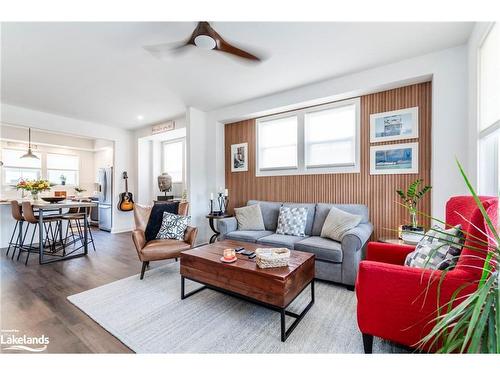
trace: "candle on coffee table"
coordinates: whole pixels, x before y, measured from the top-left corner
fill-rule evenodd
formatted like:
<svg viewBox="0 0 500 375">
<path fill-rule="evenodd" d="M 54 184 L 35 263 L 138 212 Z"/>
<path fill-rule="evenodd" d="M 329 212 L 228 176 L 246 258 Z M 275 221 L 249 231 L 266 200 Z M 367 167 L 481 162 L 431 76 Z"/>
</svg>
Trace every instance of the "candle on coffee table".
<svg viewBox="0 0 500 375">
<path fill-rule="evenodd" d="M 224 249 L 223 253 L 224 259 L 229 260 L 233 260 L 236 255 L 234 254 L 236 254 L 234 249 L 228 248 L 229 249 Z"/>
</svg>

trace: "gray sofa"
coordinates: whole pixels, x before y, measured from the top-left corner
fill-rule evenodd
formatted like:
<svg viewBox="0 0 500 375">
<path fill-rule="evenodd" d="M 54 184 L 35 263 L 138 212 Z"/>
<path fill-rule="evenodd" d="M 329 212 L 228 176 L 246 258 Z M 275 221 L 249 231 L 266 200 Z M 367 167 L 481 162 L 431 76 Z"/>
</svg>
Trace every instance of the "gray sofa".
<svg viewBox="0 0 500 375">
<path fill-rule="evenodd" d="M 265 231 L 242 231 L 237 229 L 237 222 L 235 217 L 218 220 L 219 239 L 229 239 L 287 248 L 308 252 L 315 254 L 315 268 L 316 278 L 345 284 L 351 290 L 354 286 L 358 269 L 359 263 L 363 256 L 366 244 L 373 231 L 373 226 L 368 220 L 368 206 L 357 204 L 295 203 L 273 202 L 250 200 L 247 205 L 259 204 L 262 212 L 265 227 Z M 363 218 L 358 226 L 346 232 L 340 242 L 320 237 L 323 224 L 332 206 L 350 213 L 359 215 Z M 275 234 L 277 225 L 279 210 L 282 205 L 292 207 L 308 207 L 308 213 L 307 222 L 305 231 L 306 237 Z"/>
</svg>

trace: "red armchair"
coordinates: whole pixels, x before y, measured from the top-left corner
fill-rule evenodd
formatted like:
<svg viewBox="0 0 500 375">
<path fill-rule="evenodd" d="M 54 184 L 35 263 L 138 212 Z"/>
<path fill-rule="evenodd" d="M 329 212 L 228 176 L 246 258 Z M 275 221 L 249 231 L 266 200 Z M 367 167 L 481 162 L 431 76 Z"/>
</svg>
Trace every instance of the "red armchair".
<svg viewBox="0 0 500 375">
<path fill-rule="evenodd" d="M 418 343 L 430 330 L 438 308 L 448 304 L 452 295 L 461 285 L 468 284 L 458 295 L 458 299 L 476 289 L 481 273 L 480 267 L 484 264 L 485 252 L 463 248 L 456 267 L 445 275 L 438 293 L 442 272 L 403 266 L 407 254 L 415 249 L 411 246 L 371 242 L 367 246 L 367 258 L 360 263 L 356 284 L 358 326 L 362 334 L 365 353 L 371 353 L 374 335 L 410 347 L 415 347 Z M 472 246 L 486 248 L 470 242 L 473 235 L 486 241 L 485 233 L 486 224 L 483 217 L 471 196 L 458 196 L 450 199 L 446 205 L 446 222 L 451 225 L 461 224 L 463 229 L 471 234 L 465 240 Z M 489 214 L 497 222 L 498 197 L 479 197 Z M 459 213 L 469 220 L 464 220 Z M 432 351 L 433 347 L 425 349 Z"/>
</svg>

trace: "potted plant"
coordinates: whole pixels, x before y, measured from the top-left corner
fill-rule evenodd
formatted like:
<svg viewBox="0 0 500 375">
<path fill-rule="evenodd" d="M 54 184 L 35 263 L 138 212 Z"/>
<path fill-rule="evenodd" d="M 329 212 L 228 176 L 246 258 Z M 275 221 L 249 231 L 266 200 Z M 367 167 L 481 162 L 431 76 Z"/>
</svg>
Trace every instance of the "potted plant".
<svg viewBox="0 0 500 375">
<path fill-rule="evenodd" d="M 46 180 L 40 179 L 38 180 L 20 180 L 16 186 L 16 189 L 30 192 L 34 201 L 38 201 L 39 197 L 39 193 L 43 191 L 50 190 L 51 184 Z"/>
<path fill-rule="evenodd" d="M 66 176 L 63 174 L 62 173 L 60 177 L 61 185 L 65 185 L 66 183 Z"/>
<path fill-rule="evenodd" d="M 74 189 L 76 193 L 76 195 L 80 197 L 82 194 L 82 193 L 86 191 L 86 189 L 84 189 L 78 186 L 74 187 Z"/>
<path fill-rule="evenodd" d="M 428 185 L 424 186 L 420 191 L 419 188 L 423 181 L 422 179 L 418 179 L 411 183 L 405 193 L 402 189 L 395 190 L 399 196 L 403 201 L 403 205 L 407 208 L 410 216 L 410 225 L 402 225 L 401 228 L 402 233 L 409 232 L 424 233 L 424 228 L 418 225 L 417 212 L 417 206 L 419 202 L 424 196 L 432 187 Z"/>
<path fill-rule="evenodd" d="M 459 162 L 457 161 L 460 172 L 483 217 L 487 227 L 486 240 L 473 236 L 473 240 L 465 243 L 464 247 L 478 252 L 478 245 L 484 246 L 486 250 L 484 262 L 482 266 L 480 279 L 476 280 L 478 286 L 476 290 L 461 297 L 457 295 L 463 288 L 471 284 L 470 281 L 458 287 L 448 303 L 442 309 L 438 309 L 435 324 L 430 331 L 420 342 L 421 348 L 428 345 L 438 344 L 437 353 L 500 353 L 500 315 L 498 310 L 500 303 L 499 283 L 500 279 L 500 234 L 498 224 L 487 212 Z M 444 278 L 448 270 L 442 272 L 440 283 Z"/>
</svg>

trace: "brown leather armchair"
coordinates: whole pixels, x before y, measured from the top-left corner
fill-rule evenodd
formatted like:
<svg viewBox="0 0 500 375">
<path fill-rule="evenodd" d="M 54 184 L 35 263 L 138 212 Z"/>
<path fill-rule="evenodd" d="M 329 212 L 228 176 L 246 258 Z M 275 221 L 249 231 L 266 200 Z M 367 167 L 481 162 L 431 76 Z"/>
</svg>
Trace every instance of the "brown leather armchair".
<svg viewBox="0 0 500 375">
<path fill-rule="evenodd" d="M 162 260 L 175 258 L 176 262 L 182 251 L 192 248 L 194 245 L 197 233 L 197 228 L 193 227 L 187 227 L 184 236 L 184 240 L 162 239 L 157 239 L 146 242 L 145 235 L 145 229 L 148 222 L 152 207 L 134 204 L 134 217 L 136 229 L 132 232 L 132 236 L 139 258 L 142 263 L 142 267 L 140 279 L 142 280 L 150 261 Z M 185 216 L 188 214 L 189 202 L 181 202 L 179 205 L 178 214 Z"/>
</svg>

